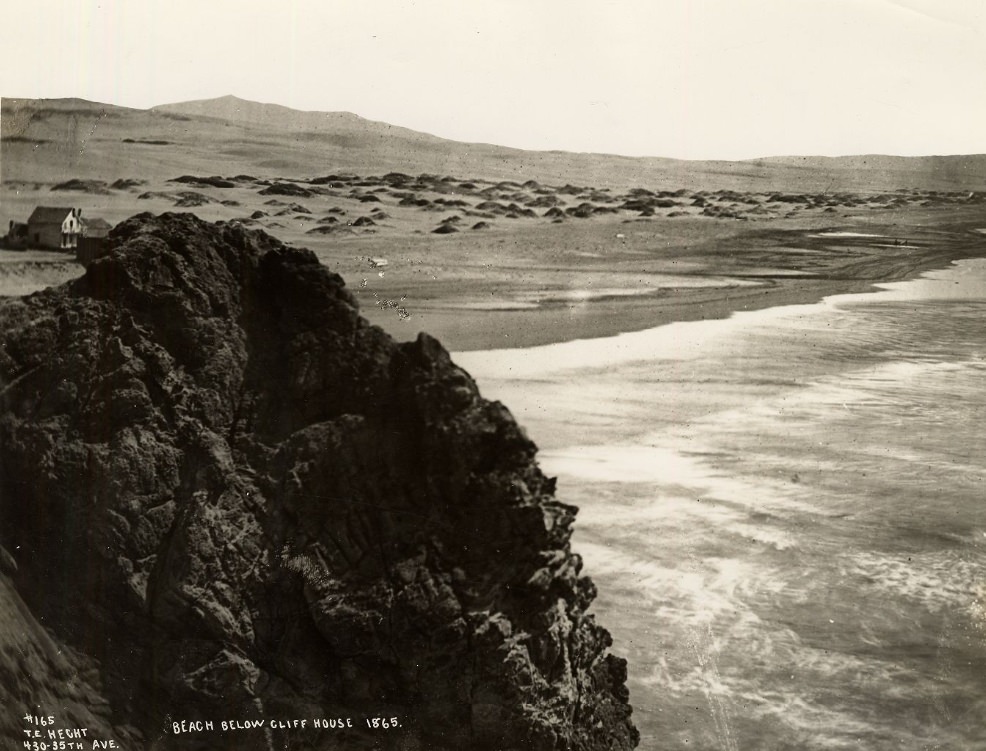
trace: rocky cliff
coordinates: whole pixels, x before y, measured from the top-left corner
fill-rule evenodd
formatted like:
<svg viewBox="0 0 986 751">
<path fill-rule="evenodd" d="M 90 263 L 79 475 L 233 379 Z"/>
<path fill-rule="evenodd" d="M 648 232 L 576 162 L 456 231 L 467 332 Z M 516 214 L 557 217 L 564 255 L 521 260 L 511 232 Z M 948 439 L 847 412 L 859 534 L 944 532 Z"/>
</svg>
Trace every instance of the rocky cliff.
<svg viewBox="0 0 986 751">
<path fill-rule="evenodd" d="M 117 226 L 111 237 L 112 251 L 71 284 L 0 304 L 0 545 L 0 736 L 22 742 L 26 714 L 46 715 L 129 749 L 627 749 L 635 746 L 622 659 L 608 654 L 610 637 L 586 612 L 595 592 L 569 542 L 575 509 L 555 499 L 553 482 L 538 471 L 534 447 L 503 405 L 482 400 L 473 381 L 432 337 L 400 345 L 362 319 L 345 283 L 308 253 L 235 225 L 207 224 L 188 214 L 143 215 Z"/>
</svg>

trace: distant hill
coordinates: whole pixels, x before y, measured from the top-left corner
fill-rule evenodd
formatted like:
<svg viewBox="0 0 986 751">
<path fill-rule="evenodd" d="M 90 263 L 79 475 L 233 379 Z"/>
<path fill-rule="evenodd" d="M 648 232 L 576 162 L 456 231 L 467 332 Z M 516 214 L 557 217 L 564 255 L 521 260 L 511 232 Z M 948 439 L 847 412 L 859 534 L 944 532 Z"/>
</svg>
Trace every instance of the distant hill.
<svg viewBox="0 0 986 751">
<path fill-rule="evenodd" d="M 254 102 L 233 96 L 226 96 L 218 98 L 162 105 L 150 108 L 151 113 L 172 114 L 200 118 L 209 118 L 232 122 L 245 123 L 264 128 L 297 131 L 312 131 L 333 132 L 343 130 L 363 133 L 370 132 L 394 134 L 437 141 L 444 141 L 439 138 L 396 126 L 368 120 L 348 112 L 312 112 L 295 110 L 281 105 Z"/>
<path fill-rule="evenodd" d="M 933 187 L 931 183 L 958 188 L 980 189 L 986 172 L 986 154 L 964 155 L 905 157 L 872 154 L 838 157 L 801 156 L 771 157 L 753 161 L 767 166 L 813 173 L 836 172 L 852 172 L 874 176 L 885 175 L 891 179 L 906 182 L 912 179 L 924 180 L 929 182 L 915 187 Z"/>
<path fill-rule="evenodd" d="M 182 174 L 250 174 L 263 177 L 303 177 L 347 171 L 370 175 L 396 171 L 494 179 L 537 180 L 545 183 L 624 187 L 799 191 L 845 191 L 890 190 L 901 187 L 946 190 L 986 190 L 986 156 L 852 156 L 833 158 L 806 156 L 775 157 L 737 162 L 624 157 L 618 155 L 528 151 L 487 144 L 462 143 L 341 112 L 302 112 L 274 104 L 265 104 L 229 97 L 163 105 L 143 111 L 77 99 L 3 99 L 0 103 L 2 139 L 0 175 L 4 181 L 59 182 L 72 178 L 112 180 L 133 177 L 164 179 Z"/>
</svg>

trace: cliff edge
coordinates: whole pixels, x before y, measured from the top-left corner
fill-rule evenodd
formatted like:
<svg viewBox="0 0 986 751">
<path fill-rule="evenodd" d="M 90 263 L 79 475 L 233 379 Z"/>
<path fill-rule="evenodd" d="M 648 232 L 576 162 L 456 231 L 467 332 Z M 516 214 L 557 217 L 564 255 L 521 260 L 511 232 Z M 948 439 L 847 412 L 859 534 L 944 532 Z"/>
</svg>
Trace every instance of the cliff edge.
<svg viewBox="0 0 986 751">
<path fill-rule="evenodd" d="M 233 224 L 207 224 L 188 214 L 138 215 L 115 228 L 110 251 L 74 283 L 0 303 L 0 601 L 0 737 L 23 742 L 25 714 L 52 714 L 130 749 L 630 749 L 636 745 L 622 659 L 609 654 L 610 636 L 585 612 L 596 593 L 569 544 L 575 509 L 554 499 L 554 484 L 535 465 L 535 448 L 502 405 L 482 400 L 472 379 L 427 335 L 401 345 L 360 317 L 353 295 L 313 254 Z M 223 732 L 221 721 L 242 724 Z"/>
</svg>

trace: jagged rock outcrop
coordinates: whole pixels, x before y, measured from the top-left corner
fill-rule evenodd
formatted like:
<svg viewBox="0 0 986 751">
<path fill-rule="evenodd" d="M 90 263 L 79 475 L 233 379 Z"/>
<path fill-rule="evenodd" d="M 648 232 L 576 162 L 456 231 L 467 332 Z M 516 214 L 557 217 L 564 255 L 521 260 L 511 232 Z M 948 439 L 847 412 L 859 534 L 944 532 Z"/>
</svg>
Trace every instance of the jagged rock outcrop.
<svg viewBox="0 0 986 751">
<path fill-rule="evenodd" d="M 610 637 L 586 612 L 595 590 L 568 545 L 575 509 L 554 499 L 554 483 L 537 469 L 534 447 L 503 405 L 482 400 L 473 381 L 430 336 L 400 345 L 361 318 L 345 283 L 310 254 L 234 224 L 207 224 L 188 214 L 138 215 L 111 233 L 112 251 L 71 284 L 0 304 L 0 542 L 9 554 L 0 573 L 1 599 L 19 604 L 0 617 L 0 715 L 0 735 L 22 741 L 20 715 L 50 703 L 135 749 L 461 749 L 626 749 L 635 746 L 622 659 L 608 654 Z M 308 718 L 306 729 L 218 731 L 221 720 Z M 312 718 L 353 718 L 353 730 L 312 731 Z M 174 735 L 172 722 L 212 719 L 217 730 Z M 367 729 L 364 717 L 399 717 L 397 729 Z"/>
</svg>

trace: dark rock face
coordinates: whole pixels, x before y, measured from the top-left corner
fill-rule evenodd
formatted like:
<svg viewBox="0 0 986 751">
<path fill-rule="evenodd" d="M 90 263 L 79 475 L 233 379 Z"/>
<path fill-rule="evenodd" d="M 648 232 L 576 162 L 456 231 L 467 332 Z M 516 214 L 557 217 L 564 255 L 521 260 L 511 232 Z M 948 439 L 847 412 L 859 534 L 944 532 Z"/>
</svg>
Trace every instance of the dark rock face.
<svg viewBox="0 0 986 751">
<path fill-rule="evenodd" d="M 430 336 L 400 345 L 363 320 L 342 281 L 311 254 L 235 225 L 208 225 L 189 215 L 139 215 L 111 233 L 112 250 L 73 284 L 0 304 L 0 542 L 10 553 L 0 571 L 0 600 L 21 603 L 0 614 L 0 736 L 22 742 L 20 715 L 46 702 L 133 749 L 627 749 L 636 746 L 621 659 L 608 654 L 610 636 L 585 613 L 595 593 L 568 544 L 575 509 L 554 499 L 554 485 L 534 464 L 535 448 L 502 405 L 482 400 L 473 381 Z M 307 729 L 173 734 L 172 721 L 309 718 Z M 353 730 L 312 731 L 312 718 L 353 718 Z M 398 717 L 399 729 L 367 730 L 367 716 Z"/>
</svg>

